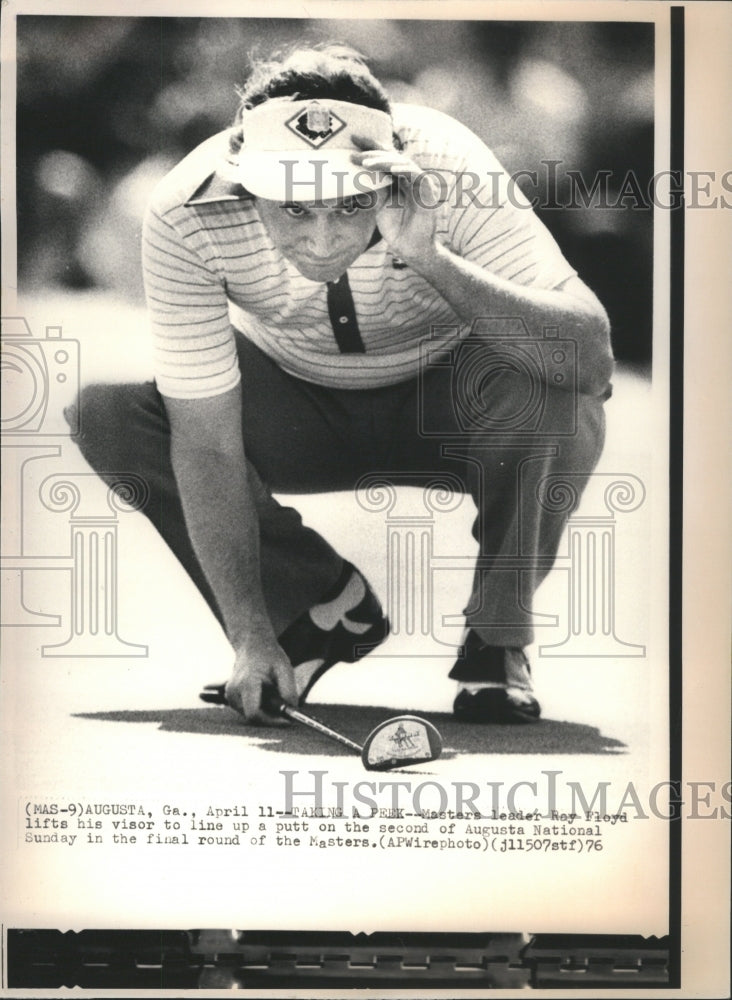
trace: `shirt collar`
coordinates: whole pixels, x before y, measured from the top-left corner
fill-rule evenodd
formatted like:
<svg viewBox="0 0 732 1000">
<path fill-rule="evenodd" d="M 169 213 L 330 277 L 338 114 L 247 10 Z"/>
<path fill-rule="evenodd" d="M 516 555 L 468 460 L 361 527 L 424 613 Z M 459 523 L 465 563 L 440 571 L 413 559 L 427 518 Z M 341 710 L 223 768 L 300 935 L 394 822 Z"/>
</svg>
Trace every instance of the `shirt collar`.
<svg viewBox="0 0 732 1000">
<path fill-rule="evenodd" d="M 203 182 L 198 185 L 187 199 L 184 205 L 188 206 L 234 200 L 251 200 L 252 196 L 241 184 L 226 177 L 214 170 Z"/>
</svg>

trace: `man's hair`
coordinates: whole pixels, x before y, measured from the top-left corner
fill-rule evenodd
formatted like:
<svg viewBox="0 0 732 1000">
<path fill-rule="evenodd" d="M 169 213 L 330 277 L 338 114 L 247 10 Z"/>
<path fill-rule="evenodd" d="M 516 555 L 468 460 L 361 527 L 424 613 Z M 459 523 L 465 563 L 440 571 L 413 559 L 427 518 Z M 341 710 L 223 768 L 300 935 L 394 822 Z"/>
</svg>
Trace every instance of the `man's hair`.
<svg viewBox="0 0 732 1000">
<path fill-rule="evenodd" d="M 275 54 L 269 58 L 255 61 L 246 85 L 239 93 L 240 101 L 230 142 L 230 154 L 237 154 L 243 142 L 241 123 L 243 112 L 274 98 L 288 97 L 294 100 L 337 100 L 357 104 L 391 114 L 390 101 L 381 83 L 373 76 L 362 55 L 352 48 L 343 44 L 323 43 L 307 47 L 299 46 Z"/>
<path fill-rule="evenodd" d="M 386 92 L 367 66 L 364 57 L 354 49 L 343 44 L 325 43 L 309 47 L 299 46 L 275 55 L 269 59 L 255 62 L 246 86 L 240 93 L 241 102 L 239 112 L 252 108 L 272 98 L 290 97 L 294 100 L 316 100 L 325 99 L 345 101 L 390 113 L 390 103 Z"/>
</svg>

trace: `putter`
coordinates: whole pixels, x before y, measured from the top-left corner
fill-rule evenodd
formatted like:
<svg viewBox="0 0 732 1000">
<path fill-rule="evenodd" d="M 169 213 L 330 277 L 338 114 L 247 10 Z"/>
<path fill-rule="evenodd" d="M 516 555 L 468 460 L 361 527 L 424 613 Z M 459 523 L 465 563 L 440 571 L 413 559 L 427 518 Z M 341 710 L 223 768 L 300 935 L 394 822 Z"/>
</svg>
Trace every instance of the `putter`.
<svg viewBox="0 0 732 1000">
<path fill-rule="evenodd" d="M 282 716 L 306 726 L 360 754 L 364 767 L 368 770 L 383 771 L 438 759 L 441 753 L 442 741 L 439 732 L 430 722 L 417 716 L 401 715 L 387 719 L 372 730 L 361 745 L 299 710 L 285 703 L 273 689 L 268 688 L 263 695 L 263 706 L 269 714 Z M 209 703 L 226 704 L 223 685 L 217 685 L 203 691 L 199 696 Z"/>
</svg>

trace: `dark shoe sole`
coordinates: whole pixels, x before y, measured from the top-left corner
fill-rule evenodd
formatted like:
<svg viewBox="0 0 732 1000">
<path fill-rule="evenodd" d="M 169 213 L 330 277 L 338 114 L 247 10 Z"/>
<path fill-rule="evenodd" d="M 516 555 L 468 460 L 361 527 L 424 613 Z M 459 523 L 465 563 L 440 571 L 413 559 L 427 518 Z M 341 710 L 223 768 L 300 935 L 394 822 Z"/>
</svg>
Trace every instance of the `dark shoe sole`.
<svg viewBox="0 0 732 1000">
<path fill-rule="evenodd" d="M 472 693 L 466 690 L 461 691 L 456 698 L 453 707 L 453 713 L 457 719 L 468 722 L 488 724 L 522 724 L 535 722 L 539 720 L 541 712 L 540 704 L 530 694 L 528 701 L 520 700 L 511 695 L 505 688 L 495 687 L 487 687 Z"/>
<path fill-rule="evenodd" d="M 354 625 L 369 626 L 365 631 L 353 632 L 339 622 L 333 629 L 327 631 L 319 628 L 312 620 L 307 612 L 289 626 L 279 638 L 279 642 L 296 670 L 297 665 L 319 659 L 324 661 L 312 676 L 300 697 L 299 703 L 303 704 L 313 686 L 331 667 L 340 662 L 355 663 L 384 641 L 388 635 L 390 627 L 378 599 L 364 579 L 366 591 L 361 601 L 346 613 L 345 618 Z M 356 567 L 346 562 L 337 589 L 344 587 Z"/>
<path fill-rule="evenodd" d="M 358 661 L 379 645 L 387 638 L 390 629 L 389 620 L 383 617 L 377 622 L 368 631 L 360 635 L 355 635 L 339 624 L 329 635 L 330 641 L 326 643 L 326 656 L 323 663 L 313 674 L 300 696 L 298 704 L 304 704 L 310 691 L 317 682 L 331 667 L 340 662 L 353 663 Z M 312 659 L 323 657 L 321 642 L 321 652 L 314 655 Z M 307 662 L 301 659 L 300 662 Z"/>
</svg>

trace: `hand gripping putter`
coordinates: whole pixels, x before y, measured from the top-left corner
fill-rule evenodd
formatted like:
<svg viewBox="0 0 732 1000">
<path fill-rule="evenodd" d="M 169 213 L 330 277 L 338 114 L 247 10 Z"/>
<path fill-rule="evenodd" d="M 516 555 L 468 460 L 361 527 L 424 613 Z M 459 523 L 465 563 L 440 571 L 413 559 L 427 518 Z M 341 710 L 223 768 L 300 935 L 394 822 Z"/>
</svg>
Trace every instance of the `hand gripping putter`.
<svg viewBox="0 0 732 1000">
<path fill-rule="evenodd" d="M 263 706 L 269 714 L 282 716 L 312 729 L 360 754 L 364 766 L 367 770 L 384 771 L 434 760 L 440 756 L 442 749 L 442 742 L 439 732 L 429 721 L 413 715 L 402 715 L 389 718 L 378 725 L 368 734 L 362 746 L 281 700 L 277 692 L 268 687 L 263 698 Z M 201 696 L 203 700 L 226 704 L 222 685 L 220 692 L 217 685 L 216 693 L 203 692 Z"/>
</svg>

